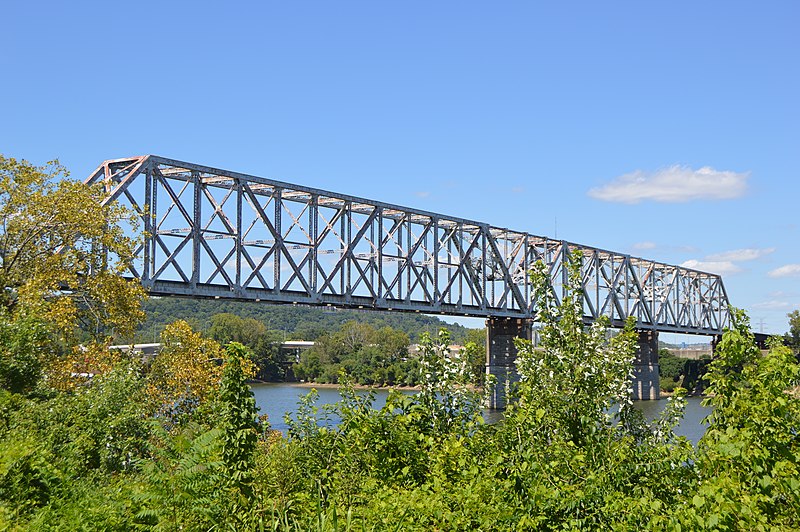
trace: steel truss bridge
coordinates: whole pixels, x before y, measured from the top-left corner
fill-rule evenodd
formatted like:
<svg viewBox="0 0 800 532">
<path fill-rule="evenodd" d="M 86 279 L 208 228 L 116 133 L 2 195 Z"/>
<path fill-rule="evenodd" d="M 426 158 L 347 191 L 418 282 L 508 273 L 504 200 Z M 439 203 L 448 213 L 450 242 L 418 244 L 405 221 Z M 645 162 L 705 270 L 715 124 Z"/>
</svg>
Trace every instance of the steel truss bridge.
<svg viewBox="0 0 800 532">
<path fill-rule="evenodd" d="M 142 236 L 130 272 L 152 295 L 216 298 L 497 318 L 535 318 L 535 303 L 528 273 L 536 260 L 546 263 L 554 295 L 560 298 L 567 275 L 566 262 L 572 254 L 581 254 L 584 317 L 588 323 L 602 315 L 609 317 L 613 326 L 620 326 L 628 316 L 636 317 L 638 328 L 657 331 L 717 335 L 729 324 L 728 300 L 721 276 L 468 220 L 150 155 L 104 161 L 85 182 L 105 186 L 106 202 L 117 201 L 137 212 L 135 230 Z"/>
</svg>

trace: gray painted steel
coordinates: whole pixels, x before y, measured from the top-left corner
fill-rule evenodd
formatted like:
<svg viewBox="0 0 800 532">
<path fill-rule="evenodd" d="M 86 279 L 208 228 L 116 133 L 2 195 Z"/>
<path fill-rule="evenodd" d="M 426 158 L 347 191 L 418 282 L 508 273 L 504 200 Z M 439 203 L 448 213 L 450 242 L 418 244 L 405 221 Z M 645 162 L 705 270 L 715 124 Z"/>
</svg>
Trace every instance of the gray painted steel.
<svg viewBox="0 0 800 532">
<path fill-rule="evenodd" d="M 135 230 L 144 235 L 130 272 L 154 295 L 222 298 L 482 317 L 534 318 L 534 302 L 527 272 L 537 260 L 547 264 L 554 294 L 559 298 L 566 275 L 565 262 L 571 254 L 581 253 L 585 320 L 589 322 L 604 314 L 617 327 L 629 316 L 636 317 L 639 329 L 717 335 L 728 325 L 728 299 L 720 276 L 454 217 L 149 155 L 105 161 L 85 182 L 104 185 L 108 201 L 116 201 L 138 212 Z"/>
</svg>

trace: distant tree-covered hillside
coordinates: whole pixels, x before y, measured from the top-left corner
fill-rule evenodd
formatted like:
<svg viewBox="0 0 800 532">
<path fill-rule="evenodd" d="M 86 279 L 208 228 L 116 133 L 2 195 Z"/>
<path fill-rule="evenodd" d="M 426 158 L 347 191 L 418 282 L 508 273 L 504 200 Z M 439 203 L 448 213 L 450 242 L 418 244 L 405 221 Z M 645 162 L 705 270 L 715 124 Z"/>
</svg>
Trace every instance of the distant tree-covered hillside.
<svg viewBox="0 0 800 532">
<path fill-rule="evenodd" d="M 149 298 L 144 305 L 146 316 L 136 335 L 136 341 L 140 343 L 157 341 L 159 335 L 166 325 L 180 319 L 188 321 L 196 331 L 207 331 L 211 324 L 212 316 L 222 313 L 231 313 L 243 318 L 252 318 L 264 323 L 269 330 L 283 331 L 288 339 L 314 340 L 323 334 L 337 332 L 348 320 L 368 324 L 377 329 L 387 326 L 408 334 L 412 343 L 416 343 L 421 334 L 425 332 L 435 335 L 441 327 L 450 331 L 453 344 L 463 344 L 466 339 L 468 329 L 458 324 L 447 324 L 438 318 L 417 313 L 385 312 L 366 310 L 351 310 L 295 305 L 275 305 L 263 303 L 214 300 L 199 300 L 179 298 Z"/>
</svg>

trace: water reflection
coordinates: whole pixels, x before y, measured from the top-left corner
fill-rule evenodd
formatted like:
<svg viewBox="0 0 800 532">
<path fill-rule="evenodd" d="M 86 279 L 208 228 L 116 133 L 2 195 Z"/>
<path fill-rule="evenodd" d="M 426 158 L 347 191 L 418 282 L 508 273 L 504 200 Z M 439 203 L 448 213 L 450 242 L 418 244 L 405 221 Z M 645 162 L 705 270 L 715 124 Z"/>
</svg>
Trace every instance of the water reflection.
<svg viewBox="0 0 800 532">
<path fill-rule="evenodd" d="M 680 424 L 676 427 L 675 432 L 678 436 L 683 436 L 696 444 L 704 434 L 706 427 L 702 422 L 710 413 L 710 408 L 701 406 L 702 397 L 688 397 L 686 407 L 683 418 Z M 668 404 L 667 399 L 662 399 L 658 401 L 636 401 L 633 405 L 643 413 L 647 419 L 655 419 Z"/>
</svg>

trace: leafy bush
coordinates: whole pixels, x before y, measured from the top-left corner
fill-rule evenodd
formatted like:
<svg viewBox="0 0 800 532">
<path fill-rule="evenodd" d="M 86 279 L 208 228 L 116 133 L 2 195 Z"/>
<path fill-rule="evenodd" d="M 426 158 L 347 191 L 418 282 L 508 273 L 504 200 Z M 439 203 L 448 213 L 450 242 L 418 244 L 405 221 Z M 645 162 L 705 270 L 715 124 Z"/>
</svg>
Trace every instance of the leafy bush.
<svg viewBox="0 0 800 532">
<path fill-rule="evenodd" d="M 735 308 L 732 312 L 732 329 L 723 336 L 707 375 L 710 384 L 705 404 L 714 408 L 708 419 L 709 427 L 699 444 L 696 458 L 699 478 L 691 504 L 684 507 L 680 517 L 685 523 L 709 529 L 790 530 L 800 528 L 800 439 L 797 432 L 800 427 L 800 399 L 789 391 L 800 382 L 800 368 L 790 349 L 776 340 L 764 356 L 756 345 L 747 316 Z"/>
<path fill-rule="evenodd" d="M 0 439 L 0 505 L 3 511 L 1 515 L 12 521 L 28 514 L 46 505 L 50 500 L 52 492 L 56 489 L 61 479 L 52 464 L 51 459 L 47 452 L 31 439 L 5 439 Z"/>
<path fill-rule="evenodd" d="M 681 377 L 687 374 L 685 367 L 688 359 L 675 356 L 667 349 L 659 349 L 659 375 L 662 380 L 666 379 L 676 381 Z"/>
<path fill-rule="evenodd" d="M 660 387 L 663 392 L 671 393 L 675 391 L 676 388 L 680 387 L 680 384 L 676 381 L 669 378 L 662 378 L 660 381 Z"/>
<path fill-rule="evenodd" d="M 797 530 L 800 526 L 800 397 L 790 391 L 799 384 L 800 369 L 789 349 L 775 343 L 764 357 L 755 345 L 745 315 L 733 310 L 733 330 L 727 331 L 708 367 L 710 426 L 696 449 L 672 431 L 683 411 L 683 390 L 678 388 L 659 418 L 648 422 L 630 403 L 630 379 L 635 346 L 635 323 L 629 322 L 621 333 L 611 337 L 602 319 L 587 328 L 582 323 L 579 256 L 566 263 L 570 280 L 558 305 L 551 296 L 541 264 L 533 275 L 542 326 L 540 346 L 518 341 L 519 384 L 503 421 L 486 426 L 480 418 L 481 398 L 474 389 L 476 353 L 447 354 L 448 334 L 423 338 L 421 355 L 411 365 L 399 358 L 358 375 L 365 379 L 413 378 L 421 384 L 418 395 L 390 394 L 383 409 L 373 409 L 374 394 L 356 392 L 354 378 L 345 373 L 330 375 L 330 367 L 349 367 L 357 372 L 376 360 L 376 349 L 349 329 L 358 357 L 332 357 L 318 366 L 340 383 L 340 402 L 320 407 L 313 389 L 289 418 L 286 438 L 258 423 L 255 403 L 246 382 L 252 366 L 244 345 L 229 343 L 221 366 L 219 346 L 181 324 L 171 329 L 173 342 L 165 358 L 145 368 L 127 359 L 79 385 L 51 390 L 42 383 L 33 395 L 0 391 L 0 528 L 47 530 L 103 529 L 108 530 L 510 530 Z M 316 351 L 317 361 L 335 351 Z M 661 382 L 671 388 L 675 383 L 669 376 Z"/>
</svg>

